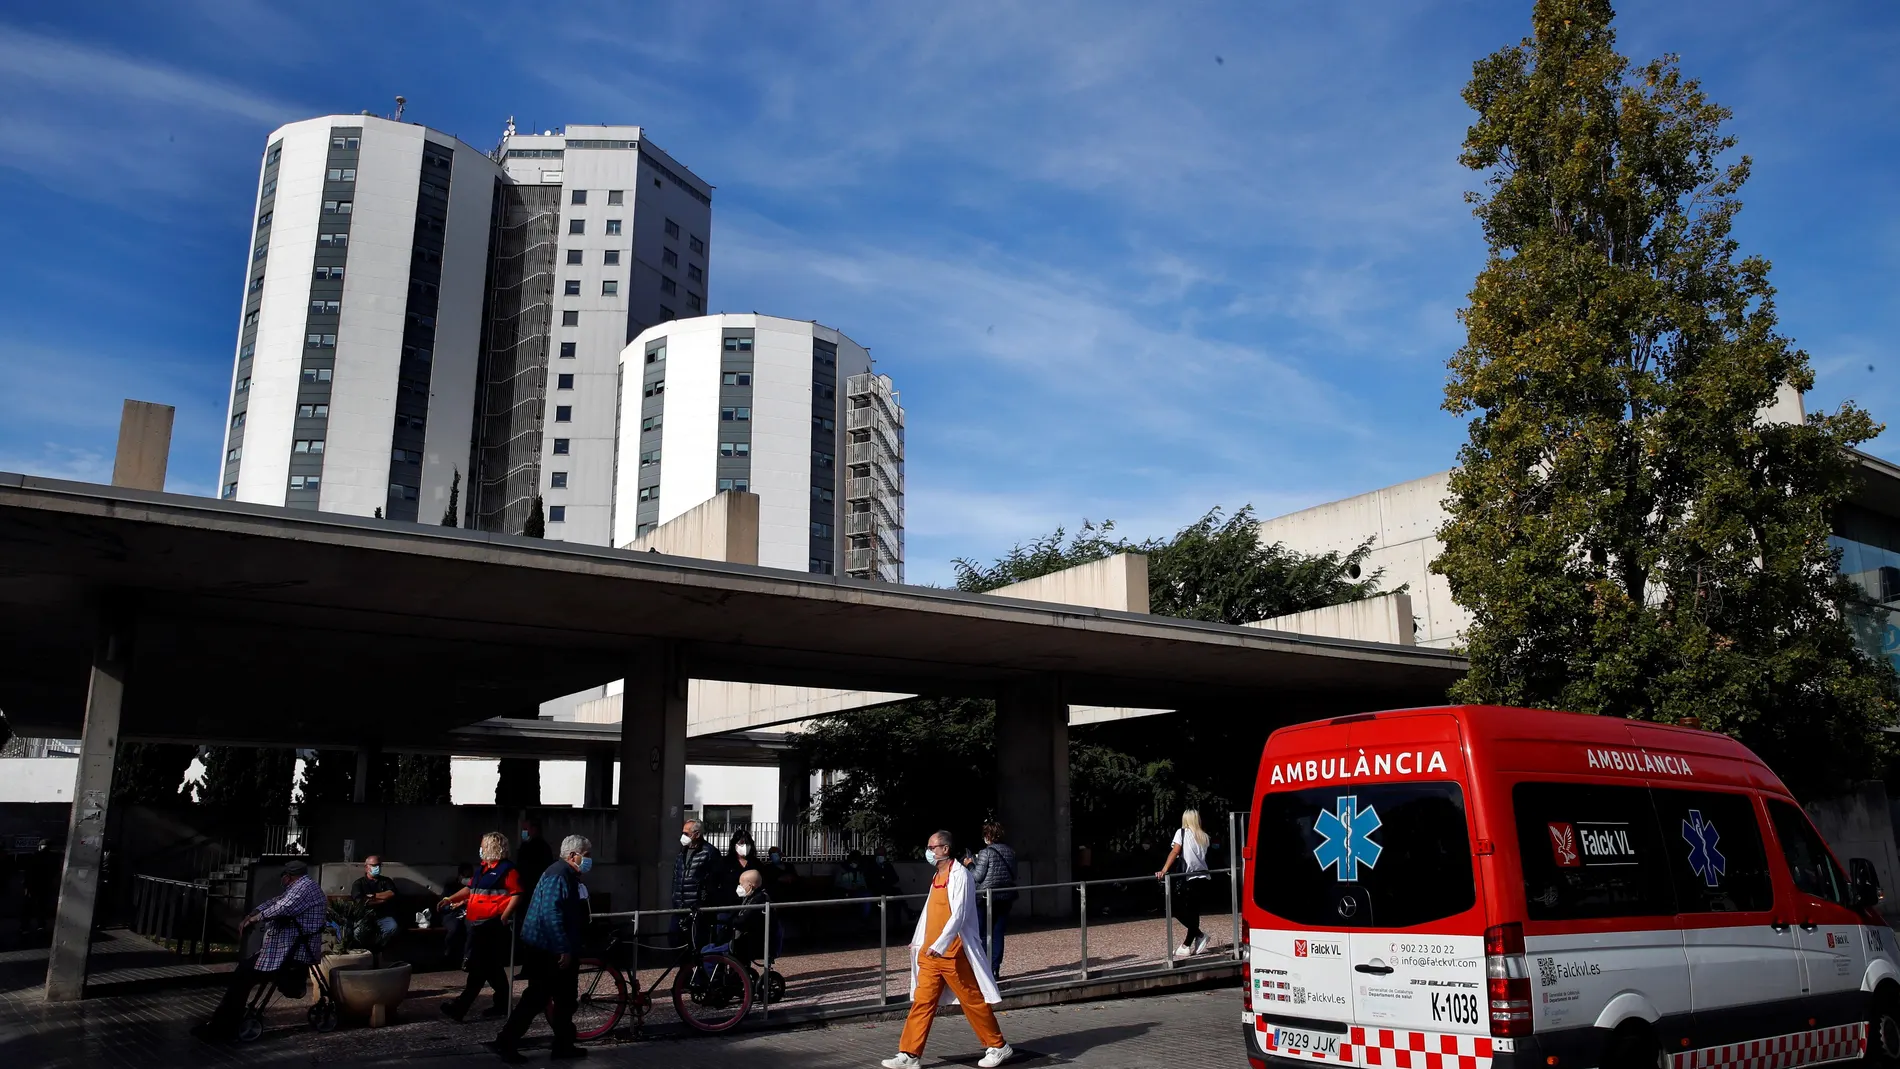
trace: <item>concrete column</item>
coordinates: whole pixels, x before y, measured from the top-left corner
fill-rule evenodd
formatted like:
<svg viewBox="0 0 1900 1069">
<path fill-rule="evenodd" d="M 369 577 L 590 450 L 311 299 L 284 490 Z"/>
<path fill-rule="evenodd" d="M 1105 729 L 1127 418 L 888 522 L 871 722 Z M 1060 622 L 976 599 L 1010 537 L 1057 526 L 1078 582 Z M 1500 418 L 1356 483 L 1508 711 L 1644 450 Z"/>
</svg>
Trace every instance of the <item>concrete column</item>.
<svg viewBox="0 0 1900 1069">
<path fill-rule="evenodd" d="M 355 753 L 355 768 L 352 783 L 352 801 L 359 804 L 368 801 L 369 787 L 373 772 L 376 753 L 370 749 L 357 749 Z"/>
<path fill-rule="evenodd" d="M 783 825 L 791 825 L 806 820 L 805 813 L 812 804 L 810 767 L 804 756 L 796 751 L 788 749 L 780 752 L 778 759 L 779 789 L 779 822 Z M 766 847 L 772 844 L 759 844 Z"/>
<path fill-rule="evenodd" d="M 590 808 L 609 807 L 614 804 L 613 784 L 616 754 L 609 748 L 589 752 L 585 760 L 585 773 L 583 797 L 583 805 Z"/>
<path fill-rule="evenodd" d="M 112 485 L 157 491 L 164 489 L 175 410 L 170 406 L 126 399 L 123 403 L 121 424 L 112 479 Z"/>
<path fill-rule="evenodd" d="M 1046 677 L 1008 688 L 997 700 L 998 815 L 1020 860 L 1033 871 L 1018 874 L 1039 883 L 1066 882 L 1072 878 L 1071 810 L 1068 751 L 1068 710 L 1055 677 Z M 1066 917 L 1074 911 L 1071 891 L 1036 891 L 1025 896 L 1032 915 L 1040 917 Z"/>
<path fill-rule="evenodd" d="M 671 908 L 670 890 L 673 866 L 677 853 L 685 789 L 685 758 L 687 731 L 687 681 L 680 673 L 675 645 L 655 641 L 637 650 L 625 681 L 620 752 L 621 783 L 617 827 L 616 861 L 638 865 L 639 908 Z"/>
<path fill-rule="evenodd" d="M 111 788 L 114 772 L 131 639 L 130 628 L 116 619 L 103 626 L 93 657 L 77 777 L 69 825 L 61 887 L 48 963 L 44 995 L 47 1002 L 76 1001 L 83 998 Z"/>
</svg>

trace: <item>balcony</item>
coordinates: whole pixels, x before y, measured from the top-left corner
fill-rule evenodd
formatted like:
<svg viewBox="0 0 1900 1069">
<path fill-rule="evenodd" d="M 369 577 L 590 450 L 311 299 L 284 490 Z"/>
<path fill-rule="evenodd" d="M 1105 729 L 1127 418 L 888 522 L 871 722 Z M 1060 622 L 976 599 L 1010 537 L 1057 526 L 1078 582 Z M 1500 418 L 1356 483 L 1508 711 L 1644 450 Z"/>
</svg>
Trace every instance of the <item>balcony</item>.
<svg viewBox="0 0 1900 1069">
<path fill-rule="evenodd" d="M 878 562 L 876 551 L 871 549 L 851 549 L 846 552 L 846 571 L 851 573 L 866 572 L 876 569 Z"/>
</svg>

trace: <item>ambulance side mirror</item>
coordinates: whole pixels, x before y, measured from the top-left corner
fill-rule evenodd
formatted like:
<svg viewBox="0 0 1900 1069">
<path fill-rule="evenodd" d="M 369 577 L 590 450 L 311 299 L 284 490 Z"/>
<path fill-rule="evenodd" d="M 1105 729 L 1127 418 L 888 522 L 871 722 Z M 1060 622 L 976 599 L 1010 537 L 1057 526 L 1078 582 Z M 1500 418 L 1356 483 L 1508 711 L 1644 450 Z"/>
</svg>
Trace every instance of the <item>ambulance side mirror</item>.
<svg viewBox="0 0 1900 1069">
<path fill-rule="evenodd" d="M 1855 903 L 1859 907 L 1867 909 L 1875 908 L 1884 897 L 1877 872 L 1871 861 L 1865 858 L 1852 858 L 1849 863 L 1850 877 Z"/>
</svg>

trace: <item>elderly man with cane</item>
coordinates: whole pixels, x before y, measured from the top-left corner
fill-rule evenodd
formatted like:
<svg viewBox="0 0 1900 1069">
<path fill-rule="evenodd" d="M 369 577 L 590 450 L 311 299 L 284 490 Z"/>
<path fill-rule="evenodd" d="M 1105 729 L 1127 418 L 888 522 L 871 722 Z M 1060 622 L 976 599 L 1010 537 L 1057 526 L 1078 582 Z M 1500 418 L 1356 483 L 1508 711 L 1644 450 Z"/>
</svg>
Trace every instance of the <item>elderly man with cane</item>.
<svg viewBox="0 0 1900 1069">
<path fill-rule="evenodd" d="M 1015 1053 L 1002 1034 L 992 1006 L 1001 1001 L 985 948 L 985 937 L 967 869 L 953 860 L 951 833 L 938 830 L 929 839 L 924 858 L 936 866 L 928 898 L 912 941 L 911 1008 L 901 1036 L 899 1054 L 882 1062 L 885 1069 L 917 1069 L 940 1003 L 955 997 L 986 1051 L 977 1065 L 985 1069 L 1000 1066 Z"/>
</svg>

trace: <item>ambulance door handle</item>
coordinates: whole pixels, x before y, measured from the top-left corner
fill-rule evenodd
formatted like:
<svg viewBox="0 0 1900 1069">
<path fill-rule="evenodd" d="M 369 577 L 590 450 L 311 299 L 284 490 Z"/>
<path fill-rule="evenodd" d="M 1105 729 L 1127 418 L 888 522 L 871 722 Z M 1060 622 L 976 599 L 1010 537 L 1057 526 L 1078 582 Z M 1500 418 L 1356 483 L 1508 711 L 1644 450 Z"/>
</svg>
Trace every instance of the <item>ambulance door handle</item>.
<svg viewBox="0 0 1900 1069">
<path fill-rule="evenodd" d="M 1394 968 L 1386 965 L 1359 964 L 1354 967 L 1358 972 L 1376 975 L 1388 975 L 1394 972 Z"/>
<path fill-rule="evenodd" d="M 1812 932 L 1817 930 L 1817 925 L 1811 921 L 1804 921 L 1800 923 L 1801 929 L 1805 932 Z"/>
<path fill-rule="evenodd" d="M 1780 921 L 1771 922 L 1771 929 L 1779 934 L 1784 934 L 1788 932 L 1790 927 L 1788 923 Z"/>
</svg>

